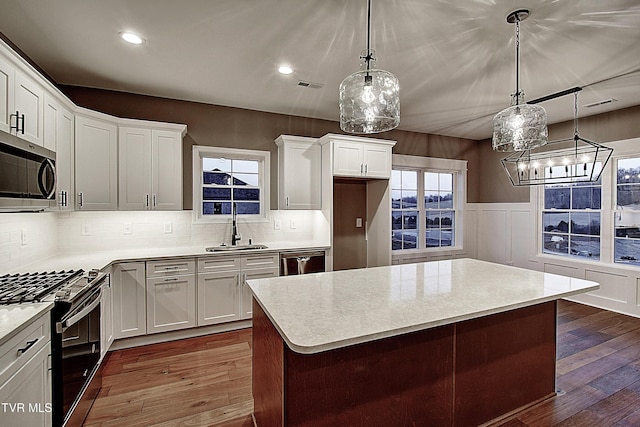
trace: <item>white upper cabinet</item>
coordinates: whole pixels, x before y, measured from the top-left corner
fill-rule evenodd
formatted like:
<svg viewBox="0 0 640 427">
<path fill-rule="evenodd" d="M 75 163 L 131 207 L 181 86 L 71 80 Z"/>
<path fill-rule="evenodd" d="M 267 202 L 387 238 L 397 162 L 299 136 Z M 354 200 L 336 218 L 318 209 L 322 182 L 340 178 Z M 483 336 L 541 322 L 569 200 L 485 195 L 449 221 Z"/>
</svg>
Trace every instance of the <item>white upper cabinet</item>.
<svg viewBox="0 0 640 427">
<path fill-rule="evenodd" d="M 117 210 L 117 154 L 118 128 L 114 123 L 83 116 L 76 116 L 75 125 L 75 187 L 77 198 L 75 207 L 79 210 Z"/>
<path fill-rule="evenodd" d="M 44 89 L 39 83 L 29 77 L 4 58 L 0 57 L 0 130 L 11 133 L 21 138 L 38 145 L 43 146 L 44 100 Z"/>
<path fill-rule="evenodd" d="M 282 135 L 274 141 L 278 147 L 278 209 L 300 209 L 304 210 L 315 209 L 321 209 L 321 148 L 316 139 L 296 136 Z"/>
<path fill-rule="evenodd" d="M 333 152 L 333 176 L 358 177 L 387 179 L 391 177 L 392 160 L 392 148 L 395 143 L 394 141 L 382 140 L 371 138 L 355 137 L 329 134 L 319 139 L 322 145 L 329 143 L 332 144 Z"/>
<path fill-rule="evenodd" d="M 185 126 L 179 125 L 181 130 L 168 130 L 133 127 L 119 127 L 119 210 L 182 210 L 182 132 Z"/>
<path fill-rule="evenodd" d="M 64 210 L 71 210 L 74 208 L 73 197 L 73 183 L 74 131 L 74 115 L 54 98 L 49 93 L 45 92 L 44 101 L 44 130 L 43 137 L 44 147 L 56 152 L 56 179 L 57 193 L 56 197 L 59 209 Z"/>
<path fill-rule="evenodd" d="M 18 70 L 15 73 L 14 105 L 15 115 L 12 124 L 17 125 L 17 129 L 12 129 L 11 133 L 30 142 L 41 146 L 43 145 L 44 103 L 44 90 L 39 84 Z"/>
<path fill-rule="evenodd" d="M 13 110 L 14 90 L 14 67 L 0 57 L 0 130 L 7 132 L 9 132 L 11 124 L 13 119 L 11 115 L 15 113 Z"/>
</svg>

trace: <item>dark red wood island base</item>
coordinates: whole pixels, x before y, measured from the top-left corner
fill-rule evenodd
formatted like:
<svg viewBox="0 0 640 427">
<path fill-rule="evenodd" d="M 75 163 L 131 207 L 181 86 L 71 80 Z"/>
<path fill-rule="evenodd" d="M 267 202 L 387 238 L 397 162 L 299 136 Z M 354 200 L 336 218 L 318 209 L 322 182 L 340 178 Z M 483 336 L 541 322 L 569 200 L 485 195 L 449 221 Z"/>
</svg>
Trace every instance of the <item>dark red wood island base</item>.
<svg viewBox="0 0 640 427">
<path fill-rule="evenodd" d="M 495 420 L 555 395 L 556 323 L 556 300 L 464 321 L 312 354 L 301 354 L 290 349 L 256 300 L 253 304 L 253 374 L 254 420 L 258 427 L 292 426 L 334 427 L 339 426 L 475 426 Z"/>
</svg>

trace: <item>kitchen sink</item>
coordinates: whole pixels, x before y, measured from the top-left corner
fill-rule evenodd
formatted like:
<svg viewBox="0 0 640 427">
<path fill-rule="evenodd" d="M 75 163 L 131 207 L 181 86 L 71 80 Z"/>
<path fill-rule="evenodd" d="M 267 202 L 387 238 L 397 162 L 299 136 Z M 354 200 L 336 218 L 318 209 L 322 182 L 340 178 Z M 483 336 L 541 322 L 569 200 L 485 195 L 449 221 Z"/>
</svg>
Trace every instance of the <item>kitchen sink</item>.
<svg viewBox="0 0 640 427">
<path fill-rule="evenodd" d="M 207 252 L 222 252 L 239 251 L 248 250 L 267 249 L 269 246 L 258 244 L 249 244 L 247 245 L 224 245 L 208 247 L 206 249 Z"/>
</svg>

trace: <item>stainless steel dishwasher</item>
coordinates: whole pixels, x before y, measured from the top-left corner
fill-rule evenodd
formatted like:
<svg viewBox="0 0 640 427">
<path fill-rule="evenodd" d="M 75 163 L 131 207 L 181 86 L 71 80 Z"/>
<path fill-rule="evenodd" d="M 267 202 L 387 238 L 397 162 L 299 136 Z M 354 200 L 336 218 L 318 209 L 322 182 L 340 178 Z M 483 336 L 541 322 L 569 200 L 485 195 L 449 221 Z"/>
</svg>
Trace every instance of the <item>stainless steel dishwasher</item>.
<svg viewBox="0 0 640 427">
<path fill-rule="evenodd" d="M 294 251 L 290 252 L 280 252 L 280 275 L 283 276 L 303 274 L 322 272 L 325 271 L 325 251 Z"/>
</svg>

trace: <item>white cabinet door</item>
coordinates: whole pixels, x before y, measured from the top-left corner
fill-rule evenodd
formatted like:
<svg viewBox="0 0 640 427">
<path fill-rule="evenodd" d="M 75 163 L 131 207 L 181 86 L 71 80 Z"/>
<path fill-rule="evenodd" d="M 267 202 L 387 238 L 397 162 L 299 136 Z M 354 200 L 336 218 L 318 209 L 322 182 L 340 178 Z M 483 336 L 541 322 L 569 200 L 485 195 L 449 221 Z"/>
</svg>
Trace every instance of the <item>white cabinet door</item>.
<svg viewBox="0 0 640 427">
<path fill-rule="evenodd" d="M 279 276 L 279 268 L 274 268 L 256 269 L 243 271 L 242 276 L 242 291 L 241 314 L 241 319 L 248 319 L 252 317 L 252 293 L 246 282 L 253 279 L 271 278 Z"/>
<path fill-rule="evenodd" d="M 120 210 L 182 210 L 182 137 L 180 132 L 165 131 L 146 128 L 126 127 L 119 127 L 119 193 L 118 197 Z"/>
<path fill-rule="evenodd" d="M 15 77 L 14 110 L 19 113 L 20 121 L 20 131 L 13 130 L 12 133 L 28 141 L 43 146 L 44 100 L 44 91 L 41 86 L 20 72 L 16 70 Z"/>
<path fill-rule="evenodd" d="M 112 289 L 110 279 L 108 282 L 104 283 L 102 288 L 100 308 L 101 314 L 101 319 L 100 323 L 101 329 L 101 333 L 100 337 L 101 341 L 100 345 L 101 353 L 101 357 L 104 357 L 114 340 L 113 316 Z"/>
<path fill-rule="evenodd" d="M 143 210 L 150 209 L 151 205 L 151 129 L 119 127 L 119 169 L 118 173 L 119 179 L 118 192 L 119 210 Z"/>
<path fill-rule="evenodd" d="M 43 137 L 44 147 L 56 152 L 56 198 L 58 206 L 60 210 L 68 210 L 73 209 L 73 192 L 72 188 L 73 180 L 73 152 L 74 130 L 74 117 L 72 113 L 66 109 L 54 98 L 45 91 L 44 100 L 44 126 Z"/>
<path fill-rule="evenodd" d="M 196 326 L 195 314 L 196 310 L 196 287 L 194 275 L 183 275 L 185 276 L 157 277 L 147 279 L 147 333 L 153 333 L 177 330 Z"/>
<path fill-rule="evenodd" d="M 60 210 L 74 210 L 74 191 L 73 187 L 74 181 L 74 137 L 75 133 L 74 126 L 74 117 L 73 113 L 62 107 L 59 110 L 58 119 L 56 145 L 57 199 Z"/>
<path fill-rule="evenodd" d="M 240 271 L 221 271 L 223 272 L 202 273 L 198 273 L 197 295 L 198 303 L 198 326 L 208 325 L 232 321 L 240 319 L 239 306 L 240 308 L 240 292 L 239 287 Z"/>
<path fill-rule="evenodd" d="M 49 368 L 50 345 L 48 344 L 42 348 L 7 381 L 0 386 L 0 401 L 4 404 L 0 424 L 4 426 L 52 426 L 51 401 L 51 372 Z"/>
<path fill-rule="evenodd" d="M 15 123 L 15 119 L 10 116 L 16 112 L 13 107 L 14 103 L 14 89 L 15 85 L 14 80 L 14 67 L 10 64 L 0 58 L 0 130 L 10 133 L 10 126 Z"/>
<path fill-rule="evenodd" d="M 321 209 L 321 148 L 315 139 L 283 135 L 275 140 L 278 147 L 278 209 L 299 209 L 305 210 L 314 209 Z"/>
<path fill-rule="evenodd" d="M 153 130 L 152 135 L 151 170 L 152 190 L 151 205 L 153 210 L 182 210 L 183 171 L 182 164 L 182 135 L 178 132 L 158 130 Z"/>
<path fill-rule="evenodd" d="M 333 147 L 334 151 L 333 156 L 334 165 L 333 166 L 333 173 L 337 176 L 353 176 L 358 177 L 364 175 L 364 149 L 362 143 L 356 142 L 336 141 Z"/>
<path fill-rule="evenodd" d="M 145 262 L 134 262 L 130 263 L 122 263 L 114 266 L 111 281 L 112 285 L 114 338 L 123 338 L 137 336 L 146 334 L 146 297 L 145 266 Z"/>
<path fill-rule="evenodd" d="M 364 144 L 364 163 L 365 167 L 364 174 L 366 177 L 377 178 L 391 178 L 392 160 L 392 149 L 390 146 L 373 144 Z"/>
<path fill-rule="evenodd" d="M 79 210 L 117 210 L 117 126 L 109 122 L 81 116 L 77 116 L 75 122 L 75 187 L 77 196 L 76 205 Z"/>
</svg>

